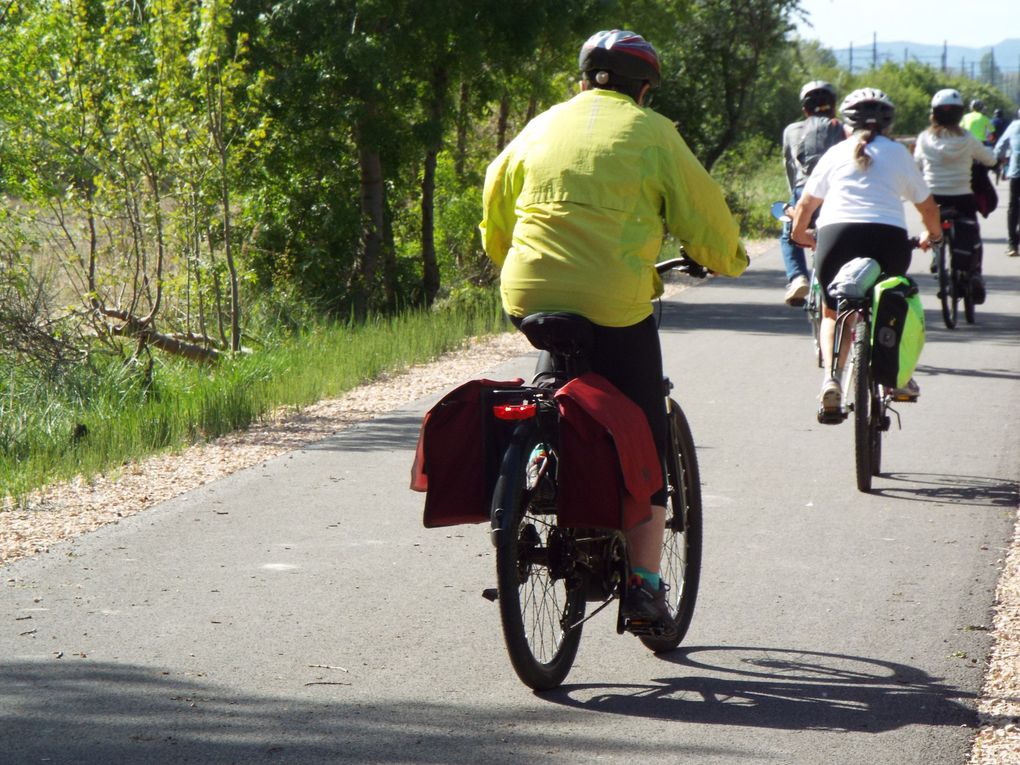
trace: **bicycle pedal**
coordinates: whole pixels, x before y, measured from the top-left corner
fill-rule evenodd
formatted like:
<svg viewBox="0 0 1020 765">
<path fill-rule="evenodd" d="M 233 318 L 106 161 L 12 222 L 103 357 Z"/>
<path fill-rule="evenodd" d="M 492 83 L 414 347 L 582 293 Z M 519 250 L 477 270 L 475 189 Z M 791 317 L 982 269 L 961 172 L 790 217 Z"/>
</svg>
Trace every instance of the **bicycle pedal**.
<svg viewBox="0 0 1020 765">
<path fill-rule="evenodd" d="M 837 410 L 831 410 L 819 409 L 817 413 L 817 419 L 820 424 L 840 424 L 846 419 L 847 415 L 841 411 Z"/>
<path fill-rule="evenodd" d="M 495 602 L 498 598 L 498 588 L 487 588 L 482 591 L 482 597 L 491 602 Z"/>
<path fill-rule="evenodd" d="M 894 402 L 903 403 L 916 403 L 919 398 L 918 396 L 902 395 L 890 395 L 890 400 Z"/>
<path fill-rule="evenodd" d="M 628 619 L 625 623 L 625 630 L 630 633 L 638 637 L 652 637 L 659 638 L 668 637 L 672 635 L 675 629 L 675 625 L 666 626 L 658 622 L 643 620 Z"/>
</svg>

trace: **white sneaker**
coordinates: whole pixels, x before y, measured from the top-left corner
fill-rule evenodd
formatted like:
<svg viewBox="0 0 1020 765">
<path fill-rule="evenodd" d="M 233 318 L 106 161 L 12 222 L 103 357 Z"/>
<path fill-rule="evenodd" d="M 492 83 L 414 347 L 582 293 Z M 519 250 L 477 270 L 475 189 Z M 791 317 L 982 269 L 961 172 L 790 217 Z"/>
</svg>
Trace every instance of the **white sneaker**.
<svg viewBox="0 0 1020 765">
<path fill-rule="evenodd" d="M 809 291 L 809 281 L 805 276 L 799 275 L 792 280 L 788 285 L 784 298 L 786 304 L 793 307 L 800 307 L 804 305 Z"/>
<path fill-rule="evenodd" d="M 842 403 L 842 390 L 839 380 L 833 377 L 829 377 L 823 384 L 820 396 L 820 401 L 823 408 L 827 410 L 838 410 Z"/>
<path fill-rule="evenodd" d="M 842 408 L 842 388 L 838 379 L 830 377 L 823 384 L 819 398 L 820 405 L 817 415 L 818 422 L 825 424 L 834 424 L 843 421 Z"/>
</svg>

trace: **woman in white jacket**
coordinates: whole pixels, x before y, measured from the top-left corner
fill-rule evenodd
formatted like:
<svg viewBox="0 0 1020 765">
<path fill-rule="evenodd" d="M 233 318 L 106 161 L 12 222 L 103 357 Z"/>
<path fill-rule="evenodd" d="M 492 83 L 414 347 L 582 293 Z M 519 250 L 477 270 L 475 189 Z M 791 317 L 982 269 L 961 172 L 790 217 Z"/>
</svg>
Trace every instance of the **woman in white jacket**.
<svg viewBox="0 0 1020 765">
<path fill-rule="evenodd" d="M 977 161 L 990 168 L 996 164 L 994 153 L 960 125 L 964 112 L 964 103 L 961 95 L 956 89 L 942 89 L 935 94 L 931 103 L 931 126 L 918 136 L 914 151 L 914 157 L 940 208 L 951 207 L 957 210 L 957 228 L 959 240 L 953 250 L 958 256 L 972 250 L 971 268 L 973 292 L 976 304 L 984 302 L 985 288 L 981 275 L 982 261 L 982 248 L 977 218 L 977 204 L 971 185 L 972 164 Z"/>
</svg>

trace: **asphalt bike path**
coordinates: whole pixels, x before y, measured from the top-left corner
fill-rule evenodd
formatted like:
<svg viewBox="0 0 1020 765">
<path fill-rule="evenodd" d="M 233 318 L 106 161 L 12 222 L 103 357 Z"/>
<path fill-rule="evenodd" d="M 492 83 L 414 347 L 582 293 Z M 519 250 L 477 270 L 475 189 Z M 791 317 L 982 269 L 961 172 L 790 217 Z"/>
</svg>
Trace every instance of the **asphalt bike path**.
<svg viewBox="0 0 1020 765">
<path fill-rule="evenodd" d="M 561 690 L 537 696 L 518 682 L 504 651 L 497 607 L 480 596 L 496 579 L 486 525 L 427 530 L 421 527 L 422 496 L 406 489 L 420 417 L 438 396 L 196 490 L 134 517 L 4 568 L 0 604 L 0 763 L 631 763 L 635 762 L 963 764 L 974 729 L 999 561 L 1012 531 L 1020 472 L 1020 343 L 1020 261 L 1004 258 L 1004 209 L 984 223 L 989 296 L 974 325 L 943 329 L 925 254 L 916 252 L 912 272 L 922 284 L 929 332 L 919 374 L 921 402 L 900 406 L 903 428 L 883 439 L 883 471 L 869 496 L 855 490 L 852 425 L 821 426 L 814 419 L 820 379 L 804 314 L 781 304 L 784 281 L 778 247 L 768 250 L 740 280 L 714 279 L 662 304 L 665 363 L 697 441 L 705 499 L 705 554 L 701 592 L 691 630 L 679 651 L 657 658 L 630 635 L 617 636 L 611 609 L 587 624 L 575 666 Z M 528 355 L 491 371 L 494 378 L 528 375 L 535 359 Z"/>
</svg>

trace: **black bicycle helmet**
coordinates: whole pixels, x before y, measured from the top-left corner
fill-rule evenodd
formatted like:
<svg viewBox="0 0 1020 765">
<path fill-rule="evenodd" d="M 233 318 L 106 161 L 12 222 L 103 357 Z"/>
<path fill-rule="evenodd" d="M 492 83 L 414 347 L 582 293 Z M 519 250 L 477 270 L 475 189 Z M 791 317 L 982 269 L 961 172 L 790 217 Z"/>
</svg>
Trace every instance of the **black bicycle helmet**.
<svg viewBox="0 0 1020 765">
<path fill-rule="evenodd" d="M 880 90 L 872 88 L 860 88 L 850 93 L 844 100 L 840 108 L 844 120 L 853 130 L 864 129 L 876 129 L 883 131 L 892 124 L 895 114 L 895 106 L 889 97 Z"/>
<path fill-rule="evenodd" d="M 800 100 L 802 108 L 811 113 L 822 110 L 827 106 L 831 109 L 835 108 L 837 93 L 835 87 L 826 81 L 816 80 L 806 83 L 800 90 Z"/>
<path fill-rule="evenodd" d="M 973 99 L 970 103 L 970 107 L 972 111 L 984 112 L 985 105 L 981 99 Z"/>
<path fill-rule="evenodd" d="M 579 67 L 581 72 L 606 72 L 637 81 L 647 81 L 654 88 L 659 86 L 661 79 L 660 63 L 655 48 L 639 35 L 625 30 L 598 31 L 582 45 L 579 57 Z"/>
</svg>

